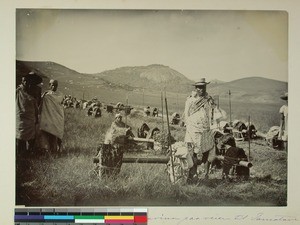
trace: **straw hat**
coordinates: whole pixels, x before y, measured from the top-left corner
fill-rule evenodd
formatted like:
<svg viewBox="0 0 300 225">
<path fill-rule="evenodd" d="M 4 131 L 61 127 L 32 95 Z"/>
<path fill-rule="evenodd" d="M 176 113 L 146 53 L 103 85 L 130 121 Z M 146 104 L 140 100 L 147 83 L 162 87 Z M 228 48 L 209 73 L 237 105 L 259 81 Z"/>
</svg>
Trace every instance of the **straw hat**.
<svg viewBox="0 0 300 225">
<path fill-rule="evenodd" d="M 192 85 L 195 86 L 204 86 L 210 83 L 211 82 L 207 82 L 206 83 L 205 78 L 201 78 L 200 81 L 199 81 Z"/>
</svg>

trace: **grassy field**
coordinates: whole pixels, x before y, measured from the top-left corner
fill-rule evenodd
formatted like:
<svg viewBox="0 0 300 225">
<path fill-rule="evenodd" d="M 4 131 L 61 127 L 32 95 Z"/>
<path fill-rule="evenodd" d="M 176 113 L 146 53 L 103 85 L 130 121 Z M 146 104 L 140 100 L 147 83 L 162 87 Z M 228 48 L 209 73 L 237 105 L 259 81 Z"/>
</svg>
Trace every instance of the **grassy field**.
<svg viewBox="0 0 300 225">
<path fill-rule="evenodd" d="M 287 152 L 275 150 L 267 146 L 263 140 L 253 140 L 251 144 L 251 161 L 254 166 L 250 169 L 251 176 L 248 181 L 225 181 L 221 179 L 221 170 L 217 170 L 214 174 L 210 174 L 210 179 L 206 180 L 202 171 L 199 176 L 199 183 L 194 185 L 171 184 L 166 169 L 166 165 L 158 164 L 123 164 L 120 173 L 113 178 L 107 178 L 101 179 L 90 176 L 90 172 L 93 168 L 93 157 L 96 153 L 96 148 L 104 139 L 104 135 L 113 120 L 113 116 L 104 112 L 101 118 L 86 117 L 83 110 L 75 109 L 65 109 L 65 135 L 63 141 L 63 150 L 61 154 L 51 154 L 43 152 L 35 152 L 17 160 L 17 167 L 16 204 L 31 206 L 113 206 L 121 205 L 148 206 L 250 206 L 283 206 L 287 204 Z M 145 118 L 140 111 L 135 110 L 126 119 L 135 134 L 138 127 L 145 121 L 151 128 L 156 127 L 161 128 L 161 118 Z M 171 126 L 171 133 L 177 141 L 182 141 L 186 129 L 178 126 Z M 262 115 L 261 121 L 270 116 L 268 109 L 259 108 L 257 115 Z M 244 148 L 248 154 L 248 142 L 239 142 L 238 146 Z M 138 154 L 132 151 L 125 154 Z M 160 154 L 154 152 L 150 154 Z M 273 118 L 269 119 L 277 121 Z"/>
</svg>

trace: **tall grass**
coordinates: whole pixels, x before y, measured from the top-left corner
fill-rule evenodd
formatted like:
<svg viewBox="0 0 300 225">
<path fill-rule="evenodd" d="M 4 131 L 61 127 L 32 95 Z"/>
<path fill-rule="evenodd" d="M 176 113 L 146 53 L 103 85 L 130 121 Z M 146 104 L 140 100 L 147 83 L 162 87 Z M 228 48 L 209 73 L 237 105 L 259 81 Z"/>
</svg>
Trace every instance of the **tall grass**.
<svg viewBox="0 0 300 225">
<path fill-rule="evenodd" d="M 200 181 L 197 185 L 171 184 L 166 169 L 166 165 L 158 164 L 123 164 L 120 173 L 114 177 L 100 179 L 91 175 L 90 171 L 94 169 L 93 160 L 97 147 L 104 139 L 105 133 L 115 116 L 104 112 L 102 117 L 98 118 L 86 117 L 83 110 L 73 109 L 66 109 L 65 134 L 63 141 L 63 151 L 60 155 L 54 154 L 41 154 L 29 155 L 22 159 L 17 161 L 17 165 L 22 166 L 17 172 L 19 179 L 17 184 L 16 203 L 34 206 L 87 206 L 130 205 L 137 206 L 141 205 L 158 206 L 214 206 L 229 205 L 252 206 L 279 206 L 286 205 L 287 195 L 287 152 L 277 151 L 266 146 L 263 140 L 253 141 L 251 145 L 251 160 L 254 166 L 251 170 L 251 178 L 247 181 L 225 181 L 221 179 L 221 171 L 217 170 L 214 174 L 210 174 L 210 179 L 204 179 L 204 173 L 200 173 Z M 151 128 L 156 127 L 161 128 L 161 118 L 145 118 L 141 112 L 136 111 L 127 117 L 127 123 L 131 126 L 134 134 L 143 121 L 147 122 Z M 183 140 L 185 130 L 178 126 L 172 126 L 171 131 L 176 140 Z M 244 148 L 248 153 L 248 143 L 239 142 L 238 146 Z M 137 152 L 130 152 L 124 154 L 137 154 Z"/>
</svg>

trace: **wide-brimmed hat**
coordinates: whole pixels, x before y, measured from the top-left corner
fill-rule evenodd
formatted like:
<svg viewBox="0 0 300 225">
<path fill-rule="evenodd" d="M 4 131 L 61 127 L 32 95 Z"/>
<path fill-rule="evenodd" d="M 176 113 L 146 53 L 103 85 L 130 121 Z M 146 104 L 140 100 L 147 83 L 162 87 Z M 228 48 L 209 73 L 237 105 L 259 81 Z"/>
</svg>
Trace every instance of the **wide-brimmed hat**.
<svg viewBox="0 0 300 225">
<path fill-rule="evenodd" d="M 284 94 L 279 97 L 284 100 L 288 100 L 288 92 L 285 92 Z"/>
<path fill-rule="evenodd" d="M 41 81 L 43 81 L 41 76 L 37 75 L 36 73 L 32 71 L 33 72 L 30 72 L 23 77 L 25 77 L 29 84 L 33 85 L 37 85 L 39 84 L 43 82 Z"/>
<path fill-rule="evenodd" d="M 211 82 L 207 82 L 206 83 L 205 78 L 201 78 L 200 81 L 199 81 L 192 85 L 195 86 L 204 86 L 210 83 Z"/>
</svg>

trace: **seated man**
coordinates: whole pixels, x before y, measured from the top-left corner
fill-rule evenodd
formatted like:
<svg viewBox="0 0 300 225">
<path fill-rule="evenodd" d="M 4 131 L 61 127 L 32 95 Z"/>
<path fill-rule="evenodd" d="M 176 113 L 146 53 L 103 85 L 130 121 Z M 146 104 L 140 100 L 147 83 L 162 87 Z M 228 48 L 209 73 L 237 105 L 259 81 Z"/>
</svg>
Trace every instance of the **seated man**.
<svg viewBox="0 0 300 225">
<path fill-rule="evenodd" d="M 176 112 L 172 114 L 171 117 L 171 124 L 177 125 L 178 123 L 179 125 L 180 119 L 180 115 Z"/>
<path fill-rule="evenodd" d="M 155 107 L 153 110 L 152 116 L 154 117 L 158 117 L 158 109 Z"/>
<path fill-rule="evenodd" d="M 146 106 L 148 107 L 144 108 L 144 112 L 146 116 L 150 116 L 150 106 Z"/>
<path fill-rule="evenodd" d="M 223 167 L 222 178 L 228 179 L 230 170 L 233 166 L 239 164 L 240 161 L 244 161 L 247 162 L 248 160 L 247 156 L 245 152 L 242 148 L 236 147 L 235 139 L 234 138 L 231 134 L 227 134 L 220 138 L 217 147 L 220 151 L 223 156 L 224 156 Z M 236 175 L 240 177 L 249 178 L 249 168 L 245 167 L 236 166 Z"/>
<path fill-rule="evenodd" d="M 125 138 L 125 137 L 131 129 L 131 128 L 122 121 L 122 116 L 119 112 L 115 115 L 115 119 L 112 123 L 110 128 L 107 132 L 105 136 L 105 139 L 104 144 L 124 144 Z M 129 136 L 133 136 L 132 132 L 130 132 Z"/>
</svg>

